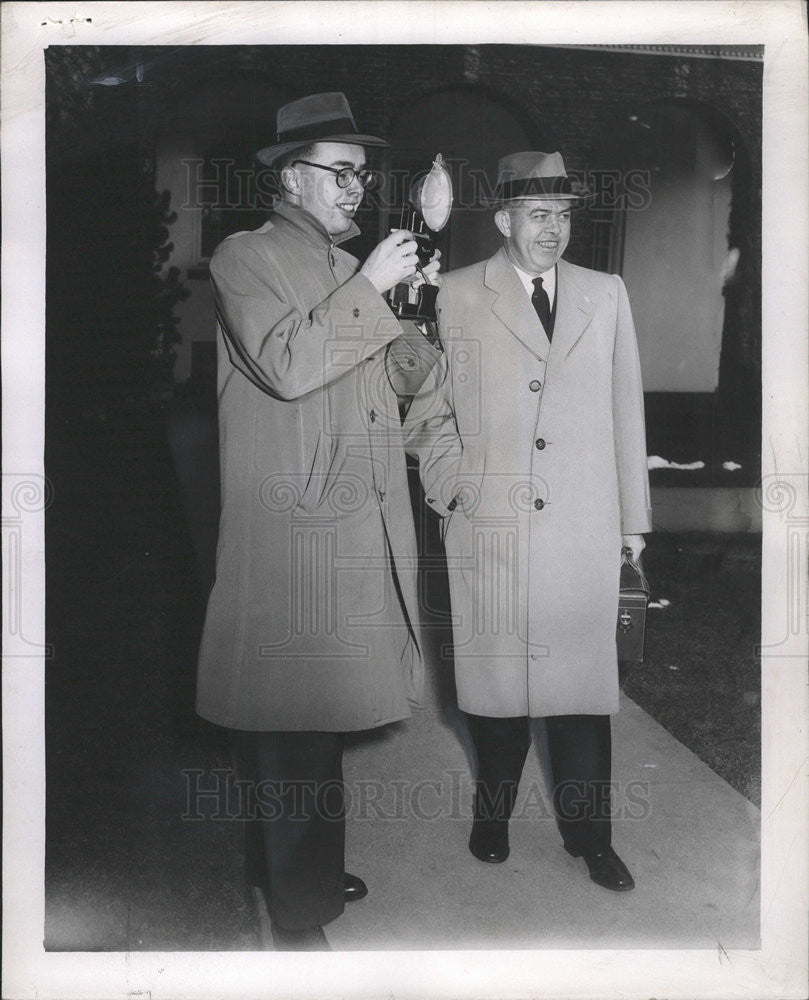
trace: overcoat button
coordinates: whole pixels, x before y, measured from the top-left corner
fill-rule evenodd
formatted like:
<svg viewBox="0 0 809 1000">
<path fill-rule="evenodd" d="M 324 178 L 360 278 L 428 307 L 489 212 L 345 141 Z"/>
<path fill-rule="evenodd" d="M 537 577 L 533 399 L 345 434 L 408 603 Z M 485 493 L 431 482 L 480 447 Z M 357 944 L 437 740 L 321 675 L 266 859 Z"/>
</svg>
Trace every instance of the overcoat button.
<svg viewBox="0 0 809 1000">
<path fill-rule="evenodd" d="M 376 418 L 375 410 L 372 409 L 369 414 L 370 420 L 371 422 L 375 422 Z"/>
<path fill-rule="evenodd" d="M 546 443 L 544 439 L 538 438 L 535 443 L 535 445 L 538 450 L 542 450 L 546 447 Z"/>
<path fill-rule="evenodd" d="M 354 308 L 352 312 L 354 317 L 359 317 L 360 313 L 360 311 L 358 308 Z"/>
<path fill-rule="evenodd" d="M 536 499 L 534 502 L 534 506 L 536 510 L 542 510 L 545 504 L 542 499 Z"/>
<path fill-rule="evenodd" d="M 408 357 L 407 360 L 407 364 L 410 368 L 414 368 L 416 365 L 416 361 L 412 357 Z"/>
<path fill-rule="evenodd" d="M 537 380 L 532 380 L 529 384 L 529 389 L 533 392 L 538 392 L 541 388 L 541 382 Z"/>
</svg>

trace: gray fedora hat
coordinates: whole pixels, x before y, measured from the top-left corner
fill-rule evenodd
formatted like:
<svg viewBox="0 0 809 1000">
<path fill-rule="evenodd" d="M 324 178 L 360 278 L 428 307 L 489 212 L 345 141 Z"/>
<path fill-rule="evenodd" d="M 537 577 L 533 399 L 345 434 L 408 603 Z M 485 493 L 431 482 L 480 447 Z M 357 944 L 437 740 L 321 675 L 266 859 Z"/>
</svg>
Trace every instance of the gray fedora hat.
<svg viewBox="0 0 809 1000">
<path fill-rule="evenodd" d="M 277 144 L 261 149 L 257 154 L 257 159 L 270 167 L 282 156 L 297 149 L 301 149 L 313 143 L 323 141 L 350 143 L 364 146 L 387 147 L 388 143 L 380 138 L 359 133 L 347 99 L 341 91 L 306 96 L 282 106 L 277 113 Z"/>
<path fill-rule="evenodd" d="M 569 201 L 572 207 L 579 207 L 592 198 L 592 194 L 577 182 L 568 177 L 562 156 L 559 152 L 550 153 L 527 151 L 508 155 L 499 160 L 497 181 L 492 196 L 482 196 L 483 203 L 490 206 L 496 206 L 512 200 L 536 199 Z"/>
</svg>

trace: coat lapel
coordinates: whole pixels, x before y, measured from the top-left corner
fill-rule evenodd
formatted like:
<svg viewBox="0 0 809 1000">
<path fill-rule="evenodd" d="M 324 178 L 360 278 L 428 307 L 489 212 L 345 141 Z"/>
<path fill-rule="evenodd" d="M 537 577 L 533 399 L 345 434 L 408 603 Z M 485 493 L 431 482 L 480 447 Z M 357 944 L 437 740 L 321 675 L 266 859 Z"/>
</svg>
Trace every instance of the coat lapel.
<svg viewBox="0 0 809 1000">
<path fill-rule="evenodd" d="M 595 304 L 577 278 L 574 269 L 563 260 L 559 260 L 557 267 L 556 316 L 553 335 L 553 352 L 557 359 L 565 359 L 581 337 L 591 321 L 595 311 Z"/>
<path fill-rule="evenodd" d="M 516 272 L 502 248 L 487 262 L 484 280 L 486 287 L 495 294 L 491 307 L 493 312 L 509 331 L 517 337 L 532 354 L 541 359 L 547 359 L 551 351 L 558 361 L 566 358 L 585 331 L 595 312 L 595 304 L 577 277 L 575 269 L 562 259 L 557 266 L 556 311 L 552 348 Z"/>
<path fill-rule="evenodd" d="M 517 337 L 533 355 L 542 360 L 547 358 L 550 347 L 548 340 L 521 282 L 503 248 L 487 262 L 483 284 L 496 294 L 491 307 L 493 312 L 509 331 Z"/>
</svg>

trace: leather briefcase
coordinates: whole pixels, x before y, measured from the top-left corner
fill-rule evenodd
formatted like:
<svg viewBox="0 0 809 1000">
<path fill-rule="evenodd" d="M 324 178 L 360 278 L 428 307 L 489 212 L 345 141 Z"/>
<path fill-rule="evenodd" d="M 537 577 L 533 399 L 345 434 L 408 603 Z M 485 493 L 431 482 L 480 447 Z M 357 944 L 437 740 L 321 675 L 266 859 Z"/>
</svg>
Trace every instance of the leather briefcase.
<svg viewBox="0 0 809 1000">
<path fill-rule="evenodd" d="M 630 548 L 623 548 L 622 553 L 622 563 L 620 573 L 620 588 L 616 637 L 618 660 L 641 662 L 644 657 L 644 644 L 647 606 L 649 598 L 649 588 L 639 562 L 633 562 Z"/>
</svg>

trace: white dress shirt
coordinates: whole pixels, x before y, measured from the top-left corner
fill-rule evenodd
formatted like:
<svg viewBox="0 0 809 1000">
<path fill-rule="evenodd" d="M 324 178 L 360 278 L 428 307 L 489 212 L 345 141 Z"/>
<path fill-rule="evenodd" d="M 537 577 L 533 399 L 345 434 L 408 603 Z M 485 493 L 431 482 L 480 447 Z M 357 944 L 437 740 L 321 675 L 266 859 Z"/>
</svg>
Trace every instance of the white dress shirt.
<svg viewBox="0 0 809 1000">
<path fill-rule="evenodd" d="M 553 312 L 556 287 L 556 265 L 539 276 L 543 278 L 543 287 L 548 296 L 551 312 Z M 513 266 L 525 288 L 530 299 L 535 291 L 533 283 L 536 276 L 529 274 L 521 269 L 512 261 Z"/>
</svg>

